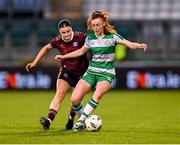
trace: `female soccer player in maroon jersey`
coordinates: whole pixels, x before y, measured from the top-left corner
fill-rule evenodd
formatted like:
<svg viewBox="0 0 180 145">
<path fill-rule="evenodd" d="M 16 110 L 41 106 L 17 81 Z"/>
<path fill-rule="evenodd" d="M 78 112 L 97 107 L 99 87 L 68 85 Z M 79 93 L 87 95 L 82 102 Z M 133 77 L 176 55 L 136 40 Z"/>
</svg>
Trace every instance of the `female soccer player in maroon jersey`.
<svg viewBox="0 0 180 145">
<path fill-rule="evenodd" d="M 47 118 L 43 117 L 40 118 L 40 122 L 45 130 L 48 130 L 52 121 L 53 121 L 56 115 L 60 108 L 60 106 L 66 94 L 70 87 L 75 87 L 75 86 L 79 80 L 86 70 L 88 65 L 88 60 L 86 54 L 77 58 L 70 59 L 66 59 L 61 62 L 61 65 L 59 70 L 59 74 L 57 80 L 56 89 L 56 93 L 51 103 L 49 109 L 48 116 Z M 42 57 L 50 50 L 54 48 L 57 48 L 60 52 L 63 55 L 74 51 L 80 49 L 83 45 L 84 44 L 86 35 L 84 33 L 80 32 L 75 32 L 72 30 L 72 26 L 70 21 L 66 19 L 62 19 L 58 24 L 58 27 L 60 35 L 52 39 L 50 43 L 44 46 L 40 51 L 36 57 L 33 62 L 26 64 L 26 69 L 28 72 L 31 68 L 35 67 Z M 75 113 L 71 107 L 70 113 L 68 117 L 68 121 L 66 125 L 66 129 L 72 129 L 74 120 Z"/>
</svg>

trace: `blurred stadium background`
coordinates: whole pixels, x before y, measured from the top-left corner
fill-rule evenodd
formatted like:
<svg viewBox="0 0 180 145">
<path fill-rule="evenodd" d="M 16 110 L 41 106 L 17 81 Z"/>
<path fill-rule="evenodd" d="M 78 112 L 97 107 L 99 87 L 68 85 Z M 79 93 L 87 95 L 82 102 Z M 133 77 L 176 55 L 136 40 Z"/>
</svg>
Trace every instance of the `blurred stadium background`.
<svg viewBox="0 0 180 145">
<path fill-rule="evenodd" d="M 25 72 L 24 67 L 27 62 L 32 61 L 42 46 L 48 43 L 52 38 L 58 34 L 57 27 L 57 22 L 63 18 L 67 18 L 71 20 L 75 30 L 86 32 L 86 20 L 90 13 L 95 10 L 105 10 L 109 12 L 111 17 L 111 23 L 115 25 L 118 33 L 131 41 L 146 42 L 149 48 L 148 53 L 130 50 L 122 46 L 117 46 L 116 53 L 117 79 L 116 88 L 128 88 L 135 89 L 140 88 L 179 89 L 180 87 L 180 0 L 0 0 L 0 89 L 7 89 L 11 88 L 20 89 L 39 89 L 54 88 L 57 70 L 56 68 L 58 64 L 53 60 L 53 56 L 58 52 L 54 51 L 50 52 L 41 62 L 38 69 L 28 74 Z M 54 69 L 48 69 L 52 67 Z"/>
</svg>

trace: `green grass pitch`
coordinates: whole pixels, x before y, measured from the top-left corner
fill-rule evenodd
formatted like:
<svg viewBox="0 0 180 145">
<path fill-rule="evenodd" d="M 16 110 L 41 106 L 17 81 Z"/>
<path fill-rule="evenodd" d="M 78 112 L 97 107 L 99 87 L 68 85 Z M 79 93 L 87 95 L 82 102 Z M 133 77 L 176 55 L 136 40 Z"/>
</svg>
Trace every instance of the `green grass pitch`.
<svg viewBox="0 0 180 145">
<path fill-rule="evenodd" d="M 99 105 L 95 111 L 94 114 L 100 115 L 103 121 L 103 126 L 100 132 L 89 132 L 85 131 L 76 133 L 64 130 L 67 119 L 67 115 L 70 108 L 70 92 L 66 97 L 61 107 L 60 111 L 57 115 L 49 131 L 43 131 L 38 119 L 42 116 L 46 116 L 51 101 L 54 95 L 55 91 L 0 91 L 0 144 L 33 144 L 37 143 L 42 144 L 84 144 L 86 143 L 91 144 L 95 143 L 102 144 L 122 144 L 135 144 L 133 143 L 144 144 L 148 143 L 155 144 L 165 143 L 180 144 L 180 91 L 133 91 L 117 90 L 115 91 L 111 91 L 104 95 Z M 92 95 L 92 92 L 91 92 L 85 96 L 83 103 L 85 104 Z"/>
</svg>

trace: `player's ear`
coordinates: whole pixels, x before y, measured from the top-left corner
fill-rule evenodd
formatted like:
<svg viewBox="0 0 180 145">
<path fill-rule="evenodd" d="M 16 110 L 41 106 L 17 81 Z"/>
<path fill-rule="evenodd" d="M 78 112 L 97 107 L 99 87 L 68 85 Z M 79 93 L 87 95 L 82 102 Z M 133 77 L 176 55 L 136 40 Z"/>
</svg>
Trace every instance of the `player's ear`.
<svg viewBox="0 0 180 145">
<path fill-rule="evenodd" d="M 103 22 L 103 27 L 105 27 L 107 23 L 105 22 Z"/>
<path fill-rule="evenodd" d="M 61 31 L 59 27 L 58 32 L 59 30 L 59 34 L 61 34 Z"/>
<path fill-rule="evenodd" d="M 104 28 L 107 24 L 107 22 L 105 20 L 101 19 L 101 22 Z"/>
</svg>

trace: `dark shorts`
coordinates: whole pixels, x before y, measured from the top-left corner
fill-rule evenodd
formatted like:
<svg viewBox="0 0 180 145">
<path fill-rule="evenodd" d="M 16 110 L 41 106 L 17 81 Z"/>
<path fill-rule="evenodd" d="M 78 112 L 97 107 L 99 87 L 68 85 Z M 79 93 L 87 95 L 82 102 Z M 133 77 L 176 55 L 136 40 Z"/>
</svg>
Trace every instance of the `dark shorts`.
<svg viewBox="0 0 180 145">
<path fill-rule="evenodd" d="M 58 79 L 61 79 L 67 81 L 65 82 L 69 82 L 68 83 L 71 87 L 75 87 L 79 80 L 80 80 L 81 76 L 78 76 L 73 74 L 68 70 L 65 68 L 61 69 L 60 69 L 58 76 Z"/>
</svg>

